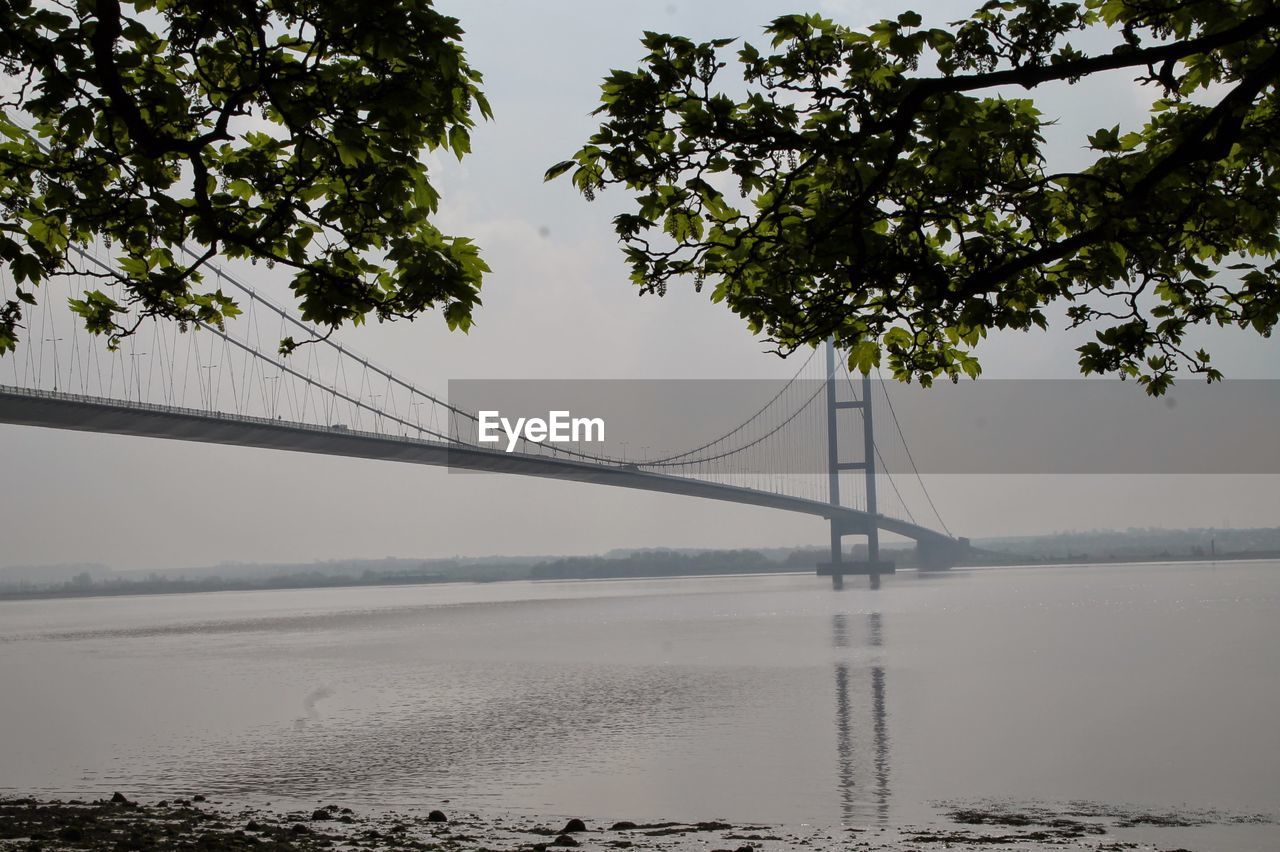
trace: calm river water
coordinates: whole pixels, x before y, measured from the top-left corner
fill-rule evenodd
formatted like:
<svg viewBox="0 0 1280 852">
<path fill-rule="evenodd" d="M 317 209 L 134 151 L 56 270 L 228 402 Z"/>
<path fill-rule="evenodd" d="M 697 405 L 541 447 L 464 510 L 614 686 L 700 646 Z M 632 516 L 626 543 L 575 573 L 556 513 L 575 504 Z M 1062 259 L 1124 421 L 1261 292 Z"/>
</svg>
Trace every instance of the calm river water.
<svg viewBox="0 0 1280 852">
<path fill-rule="evenodd" d="M 118 789 L 147 798 L 197 792 L 255 803 L 332 801 L 374 807 L 429 806 L 599 818 L 899 824 L 932 820 L 944 808 L 996 802 L 1066 808 L 1071 803 L 1217 815 L 1185 838 L 1223 850 L 1280 847 L 1280 562 L 973 570 L 938 576 L 897 575 L 872 592 L 863 580 L 838 593 L 809 575 L 332 589 L 0 603 L 0 792 L 96 796 Z"/>
</svg>

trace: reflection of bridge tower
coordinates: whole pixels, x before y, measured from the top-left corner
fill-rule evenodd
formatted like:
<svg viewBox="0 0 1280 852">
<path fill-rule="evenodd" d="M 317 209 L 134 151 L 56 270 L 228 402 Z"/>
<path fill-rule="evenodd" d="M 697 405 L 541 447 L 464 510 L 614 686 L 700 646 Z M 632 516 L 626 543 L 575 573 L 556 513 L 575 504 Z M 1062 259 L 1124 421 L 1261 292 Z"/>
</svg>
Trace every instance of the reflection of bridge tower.
<svg viewBox="0 0 1280 852">
<path fill-rule="evenodd" d="M 838 658 L 835 668 L 837 782 L 843 819 L 850 824 L 866 817 L 865 806 L 871 806 L 878 822 L 887 824 L 889 813 L 889 795 L 890 749 L 887 722 L 886 675 L 884 664 L 872 656 L 869 670 L 871 725 L 870 736 L 860 738 L 858 734 L 867 734 L 865 722 L 859 722 L 854 707 L 858 694 L 852 687 L 864 672 L 851 670 L 848 660 Z M 850 648 L 848 615 L 840 613 L 833 616 L 833 646 L 838 649 Z M 875 612 L 868 615 L 869 635 L 868 649 L 883 648 L 883 630 L 881 613 Z M 859 787 L 859 765 L 871 768 L 872 784 Z"/>
<path fill-rule="evenodd" d="M 865 478 L 867 514 L 874 518 L 877 514 L 875 452 L 871 398 L 871 380 L 869 374 L 863 372 L 860 399 L 840 400 L 837 393 L 836 352 L 832 340 L 826 341 L 826 396 L 828 451 L 829 504 L 840 506 L 840 474 L 844 471 L 863 471 Z M 857 525 L 833 516 L 830 520 L 831 530 L 831 562 L 818 566 L 818 574 L 832 576 L 833 588 L 843 588 L 843 575 L 870 575 L 873 588 L 878 586 L 879 574 L 895 572 L 894 562 L 880 560 L 878 528 L 874 519 Z M 862 461 L 841 461 L 838 439 L 841 415 L 850 410 L 859 410 L 862 416 L 863 448 Z M 867 559 L 863 561 L 845 561 L 843 551 L 844 535 L 865 535 L 867 539 Z"/>
</svg>

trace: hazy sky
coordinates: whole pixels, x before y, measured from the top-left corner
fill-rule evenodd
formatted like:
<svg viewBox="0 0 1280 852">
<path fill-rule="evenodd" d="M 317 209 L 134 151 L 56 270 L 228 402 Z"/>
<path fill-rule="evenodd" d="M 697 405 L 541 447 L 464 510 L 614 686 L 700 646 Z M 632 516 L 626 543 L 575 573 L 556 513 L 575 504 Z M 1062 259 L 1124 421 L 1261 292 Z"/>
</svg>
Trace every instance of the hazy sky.
<svg viewBox="0 0 1280 852">
<path fill-rule="evenodd" d="M 445 206 L 439 221 L 446 232 L 472 235 L 492 267 L 476 327 L 469 335 L 449 334 L 438 317 L 344 333 L 343 341 L 419 384 L 443 392 L 449 378 L 549 378 L 782 377 L 796 368 L 770 355 L 730 312 L 687 290 L 639 300 L 630 285 L 608 221 L 629 203 L 621 193 L 606 193 L 589 205 L 563 179 L 547 186 L 540 178 L 546 167 L 570 155 L 592 130 L 599 80 L 613 67 L 632 67 L 642 52 L 637 40 L 646 28 L 698 36 L 758 36 L 761 26 L 780 13 L 818 10 L 854 26 L 916 7 L 930 24 L 955 20 L 974 3 L 811 2 L 804 4 L 715 0 L 692 2 L 452 2 L 437 5 L 462 19 L 470 59 L 483 73 L 496 118 L 475 131 L 472 155 L 463 162 L 432 158 Z M 822 544 L 827 532 L 819 519 L 690 499 L 515 477 L 449 474 L 441 469 L 269 451 L 0 426 L 4 458 L 0 516 L 0 565 L 100 561 L 121 569 L 207 564 L 228 560 L 285 561 L 354 557 L 596 552 L 610 548 L 660 545 L 716 547 Z M 1280 476 L 934 477 L 928 483 L 952 531 L 977 536 L 1136 526 L 1256 526 L 1280 524 Z M 1122 76 L 1047 95 L 1041 108 L 1060 122 L 1049 134 L 1058 162 L 1079 161 L 1084 132 L 1115 124 L 1134 124 L 1148 95 Z M 1073 377 L 1078 334 L 995 335 L 979 352 L 988 377 Z M 1204 338 L 1229 376 L 1280 379 L 1280 344 L 1239 333 L 1219 333 Z"/>
</svg>

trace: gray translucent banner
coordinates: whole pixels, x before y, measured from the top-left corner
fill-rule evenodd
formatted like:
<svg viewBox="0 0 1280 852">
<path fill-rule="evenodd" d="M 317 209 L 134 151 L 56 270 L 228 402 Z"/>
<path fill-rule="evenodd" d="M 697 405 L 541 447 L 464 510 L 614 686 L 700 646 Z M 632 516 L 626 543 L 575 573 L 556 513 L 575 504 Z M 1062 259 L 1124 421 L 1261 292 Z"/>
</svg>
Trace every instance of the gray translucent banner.
<svg viewBox="0 0 1280 852">
<path fill-rule="evenodd" d="M 874 380 L 870 395 L 875 468 L 892 474 L 916 470 L 923 474 L 1280 474 L 1280 380 L 1238 380 L 1210 384 L 1185 380 L 1161 398 L 1150 398 L 1136 383 L 1107 380 L 986 380 L 936 384 L 931 388 Z M 830 385 L 822 380 L 462 380 L 449 383 L 449 404 L 472 415 L 487 411 L 485 435 L 498 440 L 481 442 L 481 424 L 475 416 L 455 415 L 449 435 L 486 453 L 527 454 L 573 462 L 605 464 L 675 475 L 761 474 L 820 474 L 829 471 L 828 421 L 834 409 L 839 462 L 849 471 L 865 467 L 861 379 L 842 378 Z M 534 427 L 531 441 L 521 422 L 546 421 L 545 431 Z M 469 453 L 454 467 L 476 469 L 475 456 Z"/>
</svg>

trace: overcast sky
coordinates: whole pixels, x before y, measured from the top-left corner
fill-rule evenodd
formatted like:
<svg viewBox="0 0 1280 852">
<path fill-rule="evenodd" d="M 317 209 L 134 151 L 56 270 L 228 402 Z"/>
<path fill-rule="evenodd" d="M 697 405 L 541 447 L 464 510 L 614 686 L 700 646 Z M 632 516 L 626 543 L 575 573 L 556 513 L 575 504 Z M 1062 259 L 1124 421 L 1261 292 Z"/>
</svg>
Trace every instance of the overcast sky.
<svg viewBox="0 0 1280 852">
<path fill-rule="evenodd" d="M 637 40 L 646 28 L 700 37 L 757 35 L 779 13 L 818 10 L 854 26 L 916 7 L 931 25 L 960 18 L 972 3 L 811 2 L 807 5 L 729 0 L 670 2 L 451 2 L 437 5 L 462 19 L 470 61 L 482 71 L 496 118 L 475 131 L 472 155 L 463 162 L 432 158 L 444 205 L 440 222 L 445 231 L 475 237 L 491 267 L 476 328 L 468 335 L 449 334 L 438 316 L 344 333 L 343 340 L 420 385 L 443 392 L 450 378 L 744 378 L 789 376 L 796 367 L 766 353 L 735 316 L 690 290 L 640 299 L 631 288 L 609 222 L 629 202 L 615 191 L 588 205 L 563 181 L 542 183 L 545 168 L 569 156 L 591 132 L 600 79 L 613 67 L 634 67 L 642 52 Z M 582 553 L 641 546 L 734 547 L 822 544 L 827 532 L 819 519 L 684 498 L 497 475 L 454 476 L 441 469 L 270 451 L 0 426 L 4 460 L 0 513 L 0 565 L 102 562 L 120 569 L 212 564 L 223 561 L 296 561 L 348 557 Z M 1029 476 L 995 477 L 936 476 L 927 482 L 951 530 L 973 537 L 1129 526 L 1266 526 L 1280 524 L 1280 476 Z M 1041 109 L 1060 122 L 1049 134 L 1058 163 L 1079 162 L 1084 133 L 1106 125 L 1136 123 L 1147 94 L 1121 76 L 1046 95 Z M 979 352 L 988 377 L 1072 378 L 1079 334 L 994 335 Z M 1280 378 L 1280 344 L 1240 333 L 1218 333 L 1205 337 L 1222 369 L 1235 378 Z"/>
</svg>

